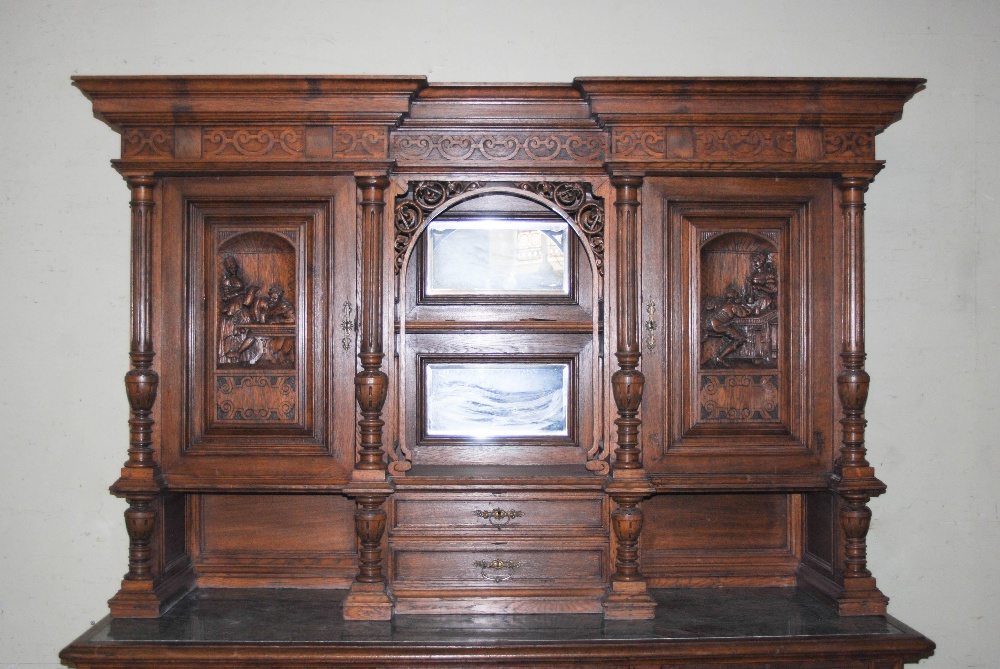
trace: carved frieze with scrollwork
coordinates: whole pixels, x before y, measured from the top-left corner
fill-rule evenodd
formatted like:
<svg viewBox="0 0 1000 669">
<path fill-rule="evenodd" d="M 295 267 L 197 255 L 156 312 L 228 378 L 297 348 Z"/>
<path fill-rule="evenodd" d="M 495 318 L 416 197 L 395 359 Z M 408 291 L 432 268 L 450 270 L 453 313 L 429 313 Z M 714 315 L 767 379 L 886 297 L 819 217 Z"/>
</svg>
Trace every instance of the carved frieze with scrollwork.
<svg viewBox="0 0 1000 669">
<path fill-rule="evenodd" d="M 122 158 L 156 158 L 171 157 L 174 143 L 172 128 L 150 127 L 133 127 L 123 130 L 121 137 L 122 151 Z"/>
<path fill-rule="evenodd" d="M 385 159 L 388 154 L 388 135 L 386 127 L 350 126 L 344 126 L 335 128 L 334 135 L 333 152 L 334 158 Z"/>
<path fill-rule="evenodd" d="M 580 132 L 508 132 L 486 133 L 434 133 L 402 131 L 394 134 L 392 141 L 392 154 L 400 163 L 438 161 L 449 163 L 469 162 L 502 163 L 517 162 L 558 163 L 603 162 L 607 156 L 607 136 L 600 131 Z"/>
<path fill-rule="evenodd" d="M 304 127 L 269 126 L 252 128 L 244 127 L 231 127 L 205 128 L 203 136 L 203 157 L 212 159 L 249 158 L 266 157 L 270 159 L 294 159 L 302 157 L 304 150 Z"/>
<path fill-rule="evenodd" d="M 827 158 L 836 158 L 842 160 L 869 160 L 875 157 L 874 148 L 875 144 L 874 133 L 868 131 L 848 130 L 837 128 L 824 129 L 823 136 L 824 151 Z"/>
<path fill-rule="evenodd" d="M 612 152 L 616 159 L 628 158 L 633 160 L 642 159 L 663 159 L 667 157 L 666 129 L 661 127 L 645 127 L 641 128 L 614 128 L 612 132 Z"/>
<path fill-rule="evenodd" d="M 795 130 L 791 128 L 722 128 L 699 128 L 695 130 L 695 155 L 701 159 L 714 159 L 721 158 L 741 160 L 750 159 L 767 159 L 792 160 L 795 156 Z"/>
</svg>

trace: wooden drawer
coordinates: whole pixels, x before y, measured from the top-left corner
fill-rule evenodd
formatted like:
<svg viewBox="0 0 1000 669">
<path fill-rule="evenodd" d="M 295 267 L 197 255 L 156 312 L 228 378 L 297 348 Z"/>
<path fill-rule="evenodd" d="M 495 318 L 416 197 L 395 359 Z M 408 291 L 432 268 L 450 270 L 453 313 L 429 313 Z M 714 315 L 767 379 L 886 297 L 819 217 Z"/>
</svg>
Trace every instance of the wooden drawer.
<svg viewBox="0 0 1000 669">
<path fill-rule="evenodd" d="M 415 533 L 419 535 L 465 533 L 472 531 L 485 531 L 493 535 L 537 533 L 606 533 L 607 525 L 604 495 L 591 493 L 563 493 L 558 496 L 548 496 L 535 493 L 464 493 L 442 494 L 398 493 L 392 497 L 393 510 L 390 531 L 395 534 Z"/>
<path fill-rule="evenodd" d="M 390 566 L 394 587 L 426 589 L 452 588 L 475 589 L 562 589 L 603 583 L 606 551 L 603 546 L 569 549 L 563 546 L 542 547 L 484 543 L 478 545 L 455 547 L 451 544 L 406 546 L 392 550 Z"/>
</svg>

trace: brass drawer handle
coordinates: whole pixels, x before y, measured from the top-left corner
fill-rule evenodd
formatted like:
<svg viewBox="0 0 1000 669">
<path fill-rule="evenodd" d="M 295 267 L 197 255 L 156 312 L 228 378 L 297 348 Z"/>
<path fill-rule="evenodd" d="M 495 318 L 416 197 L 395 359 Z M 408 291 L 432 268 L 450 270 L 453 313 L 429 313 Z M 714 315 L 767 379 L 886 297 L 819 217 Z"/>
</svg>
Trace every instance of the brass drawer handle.
<svg viewBox="0 0 1000 669">
<path fill-rule="evenodd" d="M 497 583 L 509 580 L 513 576 L 515 571 L 523 564 L 520 561 L 514 560 L 507 561 L 496 558 L 490 561 L 482 560 L 478 560 L 474 562 L 474 566 L 481 569 L 481 575 L 484 579 L 492 581 Z M 492 573 L 487 572 L 492 569 Z"/>
<path fill-rule="evenodd" d="M 496 508 L 488 511 L 482 510 L 477 510 L 474 512 L 476 516 L 488 520 L 488 522 L 499 530 L 509 524 L 512 519 L 518 518 L 524 516 L 523 512 L 515 509 L 505 510 Z"/>
</svg>

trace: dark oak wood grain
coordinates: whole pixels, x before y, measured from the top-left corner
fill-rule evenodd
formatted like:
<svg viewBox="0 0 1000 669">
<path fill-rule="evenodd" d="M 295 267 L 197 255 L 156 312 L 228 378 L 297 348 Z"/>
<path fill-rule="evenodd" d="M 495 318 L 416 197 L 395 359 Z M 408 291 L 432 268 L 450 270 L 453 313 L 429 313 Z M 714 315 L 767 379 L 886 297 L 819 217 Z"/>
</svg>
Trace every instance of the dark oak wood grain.
<svg viewBox="0 0 1000 669">
<path fill-rule="evenodd" d="M 864 194 L 882 167 L 874 141 L 924 83 L 914 79 L 580 78 L 569 84 L 429 84 L 423 77 L 87 77 L 73 79 L 101 119 L 121 134 L 121 155 L 113 162 L 132 192 L 132 337 L 126 387 L 131 414 L 127 461 L 111 491 L 127 501 L 128 571 L 110 605 L 112 617 L 63 651 L 63 660 L 80 667 L 207 666 L 808 667 L 894 668 L 930 655 L 934 644 L 890 618 L 867 559 L 870 500 L 886 491 L 866 456 L 864 412 L 870 379 L 864 368 Z"/>
</svg>

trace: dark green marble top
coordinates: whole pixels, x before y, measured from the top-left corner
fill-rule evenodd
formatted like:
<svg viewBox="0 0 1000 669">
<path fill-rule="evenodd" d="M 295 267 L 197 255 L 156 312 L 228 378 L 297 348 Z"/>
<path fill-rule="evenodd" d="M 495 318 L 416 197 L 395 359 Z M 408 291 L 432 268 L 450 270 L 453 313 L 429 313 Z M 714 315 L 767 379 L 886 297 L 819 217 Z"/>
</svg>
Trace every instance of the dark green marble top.
<svg viewBox="0 0 1000 669">
<path fill-rule="evenodd" d="M 647 621 L 609 621 L 598 615 L 401 615 L 388 622 L 343 621 L 340 608 L 346 591 L 285 590 L 198 590 L 187 596 L 160 618 L 154 620 L 122 619 L 101 621 L 77 642 L 86 644 L 151 643 L 178 644 L 199 643 L 364 644 L 430 644 L 456 646 L 582 642 L 605 642 L 839 637 L 862 636 L 883 638 L 919 635 L 889 617 L 843 617 L 796 588 L 658 589 L 652 593 L 658 602 L 655 619 Z"/>
</svg>

